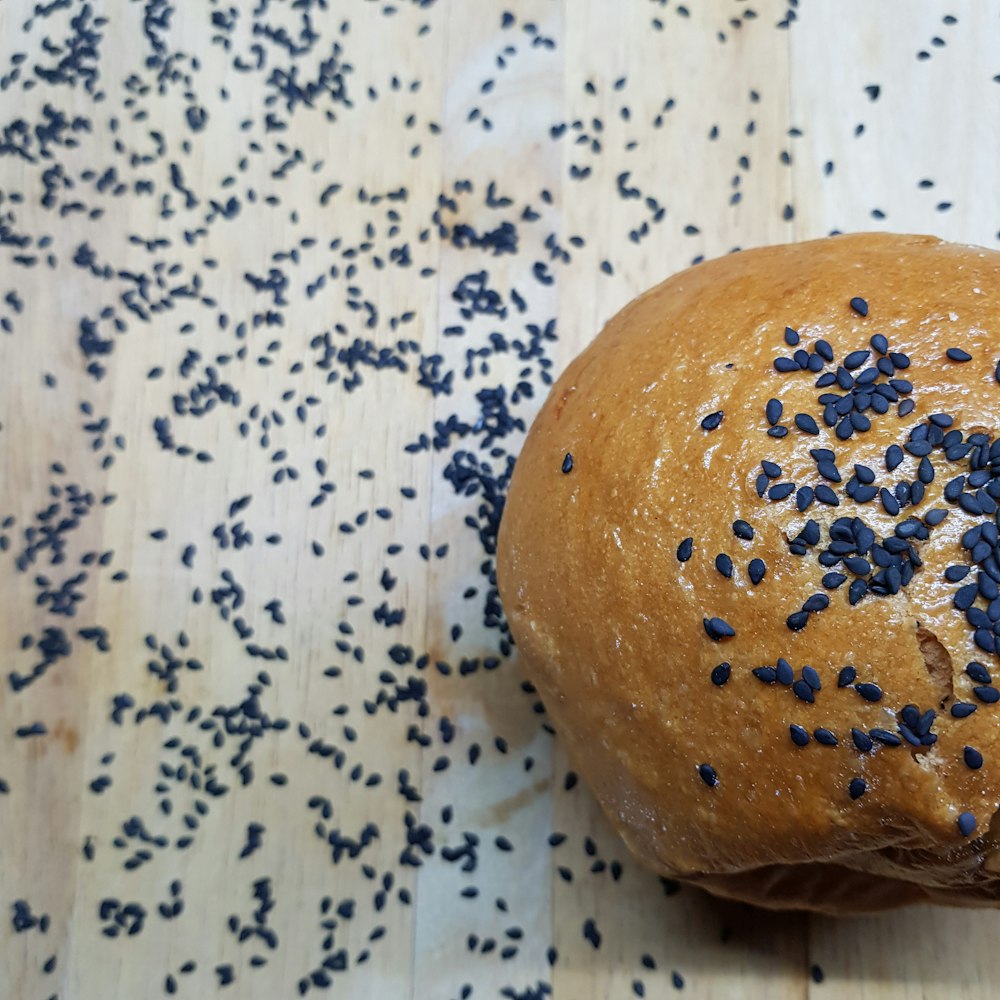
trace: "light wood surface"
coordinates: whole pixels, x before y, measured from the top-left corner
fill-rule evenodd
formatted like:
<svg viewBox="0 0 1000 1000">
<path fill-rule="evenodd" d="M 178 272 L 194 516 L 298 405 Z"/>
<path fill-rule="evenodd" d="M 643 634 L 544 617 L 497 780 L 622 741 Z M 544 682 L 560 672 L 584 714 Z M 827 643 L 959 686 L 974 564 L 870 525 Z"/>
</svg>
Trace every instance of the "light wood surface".
<svg viewBox="0 0 1000 1000">
<path fill-rule="evenodd" d="M 498 630 L 483 624 L 490 558 L 477 531 L 484 496 L 457 494 L 449 477 L 463 448 L 500 474 L 522 434 L 484 435 L 482 391 L 503 388 L 509 415 L 528 423 L 553 375 L 637 292 L 701 256 L 843 230 L 893 229 L 997 246 L 1000 239 L 1000 6 L 991 2 L 770 3 L 550 0 L 202 4 L 5 2 L 0 5 L 0 106 L 7 127 L 0 162 L 0 355 L 1 532 L 0 649 L 6 675 L 31 673 L 45 629 L 62 629 L 72 648 L 27 687 L 0 692 L 0 998 L 160 997 L 330 995 L 355 998 L 644 997 L 988 998 L 996 994 L 998 914 L 920 908 L 851 921 L 761 913 L 662 884 L 630 861 L 561 753 Z M 482 270 L 506 311 L 463 318 L 456 290 Z M 64 562 L 31 545 L 69 514 L 69 483 L 92 495 L 76 526 L 59 533 Z M 38 598 L 83 570 L 75 615 Z M 468 244 L 507 221 L 517 230 L 515 254 Z M 383 368 L 350 360 L 355 337 L 398 361 Z M 153 420 L 164 415 L 186 455 L 160 447 Z M 377 831 L 354 858 L 331 847 L 330 831 L 356 842 Z M 197 418 L 198 386 L 222 384 L 212 410 Z M 85 357 L 78 340 L 91 327 L 110 352 Z M 385 625 L 374 614 L 383 601 L 406 617 Z M 249 824 L 260 824 L 260 847 L 244 856 Z M 220 593 L 228 577 L 241 587 L 242 607 Z M 450 852 L 472 841 L 473 872 Z M 435 394 L 421 373 L 435 371 L 451 383 Z M 175 691 L 156 672 L 176 657 Z M 104 627 L 109 651 L 79 632 Z M 394 644 L 413 650 L 410 663 L 393 660 Z M 552 320 L 557 339 L 530 338 Z M 253 544 L 232 544 L 240 521 Z M 281 654 L 253 658 L 248 642 Z"/>
</svg>

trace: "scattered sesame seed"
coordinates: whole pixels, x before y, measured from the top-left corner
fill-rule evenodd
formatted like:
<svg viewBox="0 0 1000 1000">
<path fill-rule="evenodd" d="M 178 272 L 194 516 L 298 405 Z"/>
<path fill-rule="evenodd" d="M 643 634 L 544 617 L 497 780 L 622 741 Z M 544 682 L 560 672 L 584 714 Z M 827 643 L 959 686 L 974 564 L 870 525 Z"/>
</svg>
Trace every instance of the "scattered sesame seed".
<svg viewBox="0 0 1000 1000">
<path fill-rule="evenodd" d="M 706 634 L 715 641 L 718 641 L 735 636 L 735 631 L 730 625 L 720 618 L 716 617 L 702 619 Z"/>
<path fill-rule="evenodd" d="M 882 689 L 876 684 L 869 682 L 863 682 L 854 685 L 855 689 L 864 700 L 871 702 L 876 702 L 881 701 L 883 694 Z"/>
<path fill-rule="evenodd" d="M 814 419 L 809 414 L 800 413 L 795 415 L 794 422 L 797 428 L 803 432 L 812 435 L 819 435 L 819 429 Z"/>
<path fill-rule="evenodd" d="M 698 764 L 698 772 L 701 779 L 708 787 L 715 787 L 720 783 L 715 769 L 710 765 L 706 763 Z"/>
<path fill-rule="evenodd" d="M 851 728 L 852 741 L 856 749 L 864 753 L 872 750 L 874 746 L 872 738 L 865 732 L 857 728 Z"/>
<path fill-rule="evenodd" d="M 719 553 L 715 559 L 715 566 L 718 572 L 724 577 L 728 579 L 732 577 L 733 571 L 733 564 L 731 558 L 724 553 Z"/>
<path fill-rule="evenodd" d="M 728 681 L 731 675 L 731 665 L 727 662 L 722 662 L 712 669 L 711 676 L 711 680 L 714 685 L 720 687 L 725 685 Z"/>
</svg>

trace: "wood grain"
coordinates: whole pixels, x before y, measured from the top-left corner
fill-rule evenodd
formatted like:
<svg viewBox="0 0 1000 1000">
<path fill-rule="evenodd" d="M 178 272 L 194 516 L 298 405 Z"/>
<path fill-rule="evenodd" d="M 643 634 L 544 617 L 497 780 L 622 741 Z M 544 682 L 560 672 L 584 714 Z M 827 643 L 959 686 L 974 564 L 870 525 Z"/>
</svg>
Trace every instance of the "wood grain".
<svg viewBox="0 0 1000 1000">
<path fill-rule="evenodd" d="M 0 225 L 32 242 L 0 245 L 0 293 L 13 330 L 0 334 L 0 518 L 12 514 L 0 583 L 0 652 L 8 674 L 38 662 L 21 638 L 64 626 L 73 650 L 27 689 L 0 697 L 0 906 L 24 900 L 49 929 L 0 922 L 0 997 L 90 998 L 231 995 L 249 999 L 323 992 L 321 960 L 343 947 L 349 968 L 331 972 L 332 993 L 353 998 L 555 997 L 578 1000 L 630 997 L 992 997 L 1000 963 L 991 945 L 1000 916 L 925 908 L 840 921 L 754 911 L 664 883 L 634 865 L 574 776 L 514 658 L 498 657 L 498 632 L 482 623 L 490 557 L 473 523 L 483 496 L 459 493 L 448 478 L 462 447 L 501 470 L 521 431 L 491 454 L 479 392 L 503 388 L 511 412 L 526 422 L 542 400 L 542 357 L 554 376 L 631 296 L 693 261 L 752 246 L 864 228 L 924 232 L 995 247 L 1000 239 L 1000 6 L 926 1 L 796 5 L 788 29 L 786 4 L 508 0 L 502 10 L 458 2 L 235 5 L 236 14 L 179 5 L 157 25 L 156 4 L 100 5 L 99 79 L 23 80 L 72 34 L 83 3 L 42 15 L 29 0 L 0 4 L 0 76 L 27 62 L 0 95 L 5 121 L 43 122 L 46 104 L 90 122 L 69 145 L 0 154 Z M 67 564 L 15 567 L 30 524 L 72 482 L 96 500 L 66 540 Z M 192 388 L 180 369 L 189 349 L 240 394 L 197 421 L 176 412 L 175 394 Z M 86 552 L 112 552 L 108 568 L 90 563 L 78 614 L 61 618 L 37 602 L 39 572 L 59 583 Z M 212 738 L 246 707 L 289 723 L 252 744 L 253 783 L 240 784 L 237 737 Z M 481 270 L 504 310 L 464 315 L 455 291 Z M 318 80 L 326 57 L 342 71 L 294 107 L 275 69 Z M 400 369 L 337 359 L 357 336 L 404 360 Z M 517 229 L 517 253 L 468 245 L 455 227 L 483 235 L 506 221 Z M 172 411 L 175 440 L 211 454 L 209 462 L 159 447 L 152 420 Z M 168 844 L 132 870 L 134 816 Z M 111 353 L 88 360 L 77 347 L 82 322 L 93 322 Z M 337 835 L 356 840 L 368 823 L 379 833 L 355 858 L 334 858 Z M 130 901 L 147 913 L 141 932 L 105 934 Z M 224 613 L 211 596 L 230 572 L 247 603 Z M 253 660 L 232 621 L 243 614 L 259 645 L 288 656 Z M 147 276 L 145 319 L 122 305 L 135 274 Z M 436 358 L 455 380 L 435 393 L 417 375 Z M 180 659 L 175 692 L 147 664 Z M 94 624 L 108 629 L 110 653 L 76 633 Z M 472 872 L 443 855 L 474 842 Z M 372 614 L 383 600 L 406 620 L 388 627 Z M 134 713 L 177 698 L 167 722 Z M 264 827 L 261 847 L 241 858 L 252 823 Z M 242 520 L 253 545 L 220 544 Z M 289 274 L 284 293 L 246 278 Z M 125 692 L 135 702 L 113 723 L 113 698 Z M 206 110 L 205 130 L 186 125 L 192 104 Z M 322 46 L 302 34 L 304 5 Z M 531 329 L 558 333 L 529 351 Z M 156 77 L 165 52 L 179 74 Z M 210 774 L 232 791 L 206 795 Z M 232 965 L 234 985 L 220 986 L 221 965 Z M 284 624 L 264 606 L 280 597 Z M 14 736 L 39 721 L 46 735 Z M 182 915 L 159 915 L 180 897 Z M 264 891 L 274 905 L 255 918 Z M 519 381 L 533 393 L 512 402 Z"/>
</svg>

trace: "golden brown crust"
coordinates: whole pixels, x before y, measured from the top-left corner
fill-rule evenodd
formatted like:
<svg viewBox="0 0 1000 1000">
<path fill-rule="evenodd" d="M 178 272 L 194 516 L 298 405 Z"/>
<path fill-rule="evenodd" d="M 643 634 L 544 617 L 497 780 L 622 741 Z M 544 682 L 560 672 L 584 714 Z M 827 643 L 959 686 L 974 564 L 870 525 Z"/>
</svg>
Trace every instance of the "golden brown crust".
<svg viewBox="0 0 1000 1000">
<path fill-rule="evenodd" d="M 958 585 L 943 578 L 946 566 L 971 562 L 961 534 L 984 521 L 941 499 L 944 485 L 970 467 L 933 452 L 935 475 L 922 502 L 891 518 L 878 500 L 858 505 L 843 492 L 857 461 L 875 470 L 879 487 L 917 479 L 918 457 L 909 455 L 893 473 L 886 471 L 885 452 L 933 414 L 950 414 L 963 434 L 999 432 L 1000 390 L 994 372 L 1000 353 L 1000 253 L 943 243 L 930 237 L 864 234 L 743 252 L 684 271 L 642 296 L 619 313 L 558 380 L 531 430 L 515 470 L 500 535 L 497 577 L 519 652 L 576 764 L 633 850 L 656 870 L 751 902 L 848 912 L 925 900 L 972 905 L 993 904 L 1000 895 L 990 823 L 1000 804 L 1000 704 L 979 704 L 964 668 L 973 659 L 1000 673 L 998 656 L 975 648 L 972 628 L 952 603 Z M 823 337 L 840 361 L 881 333 L 913 363 L 895 376 L 912 380 L 915 411 L 900 418 L 895 405 L 845 442 L 824 425 L 813 372 L 776 372 L 773 359 L 793 355 L 784 338 L 785 325 L 798 329 L 807 352 Z M 828 526 L 839 516 L 860 517 L 882 539 L 907 517 L 922 517 L 936 507 L 950 512 L 917 547 L 924 565 L 898 593 L 848 602 L 848 585 L 825 590 L 818 553 L 829 544 Z M 781 465 L 780 483 L 820 484 L 813 448 L 832 448 L 842 477 L 837 508 L 815 503 L 799 514 L 794 496 L 775 503 L 759 496 L 755 482 L 765 458 Z M 882 746 L 863 754 L 852 743 L 851 728 L 898 730 L 898 712 L 909 704 L 937 710 L 935 746 Z M 750 672 L 779 658 L 818 670 L 823 686 L 809 705 L 785 685 L 763 683 Z M 884 692 L 881 702 L 867 702 L 853 687 L 837 688 L 838 671 L 848 663 Z M 817 592 L 831 600 L 801 631 L 791 631 L 785 620 Z M 824 538 L 804 555 L 791 554 L 788 543 L 811 517 Z M 795 746 L 788 727 L 832 730 L 840 744 Z M 782 400 L 787 437 L 769 438 L 764 406 L 771 397 Z M 735 637 L 713 642 L 702 625 L 715 615 L 735 628 Z M 794 414 L 812 414 L 820 425 L 818 437 L 796 429 Z M 978 704 L 975 714 L 958 720 L 946 710 L 953 700 Z M 767 576 L 755 587 L 747 576 L 750 559 L 764 559 Z M 733 665 L 728 684 L 713 685 L 710 671 L 723 660 Z M 967 811 L 978 821 L 975 837 L 962 837 L 956 821 Z M 976 771 L 962 759 L 966 745 L 980 750 L 985 763 Z M 701 419 L 720 409 L 725 415 L 716 430 L 702 430 Z M 715 567 L 718 552 L 732 557 L 731 580 Z M 753 540 L 734 537 L 734 520 L 750 522 Z M 678 562 L 678 544 L 693 537 L 692 558 Z M 698 776 L 704 762 L 719 775 L 715 788 Z M 866 793 L 852 800 L 848 783 L 863 777 Z M 945 357 L 952 346 L 972 354 L 964 364 Z M 854 295 L 868 301 L 867 317 L 850 307 Z M 560 471 L 568 452 L 574 468 Z"/>
</svg>

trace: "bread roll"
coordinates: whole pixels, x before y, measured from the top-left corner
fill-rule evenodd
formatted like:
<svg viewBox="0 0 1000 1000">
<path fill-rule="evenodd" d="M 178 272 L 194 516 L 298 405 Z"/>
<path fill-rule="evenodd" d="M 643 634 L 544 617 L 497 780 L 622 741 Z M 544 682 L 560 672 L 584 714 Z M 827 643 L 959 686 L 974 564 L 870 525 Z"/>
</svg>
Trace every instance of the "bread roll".
<svg viewBox="0 0 1000 1000">
<path fill-rule="evenodd" d="M 914 236 L 862 234 L 736 253 L 678 274 L 625 307 L 558 380 L 538 416 L 517 463 L 500 531 L 497 582 L 523 663 L 576 766 L 633 852 L 655 871 L 752 904 L 845 914 L 926 901 L 980 907 L 1000 900 L 1000 587 L 997 505 L 1000 489 L 1000 253 Z"/>
</svg>

